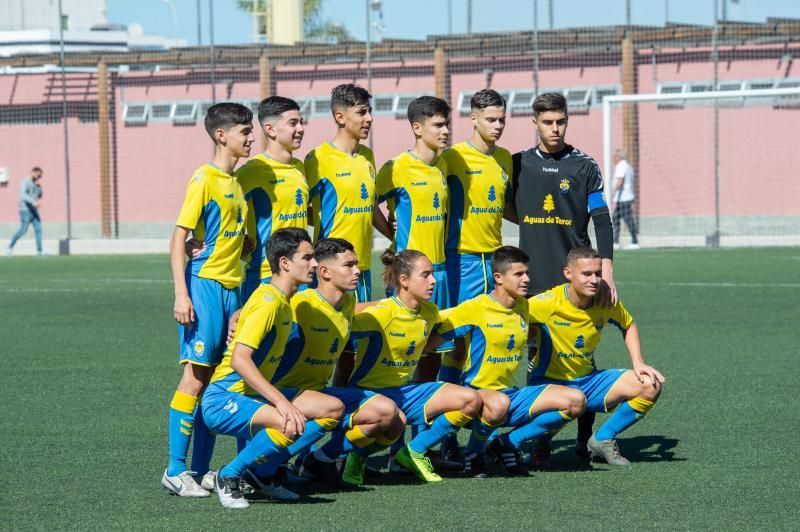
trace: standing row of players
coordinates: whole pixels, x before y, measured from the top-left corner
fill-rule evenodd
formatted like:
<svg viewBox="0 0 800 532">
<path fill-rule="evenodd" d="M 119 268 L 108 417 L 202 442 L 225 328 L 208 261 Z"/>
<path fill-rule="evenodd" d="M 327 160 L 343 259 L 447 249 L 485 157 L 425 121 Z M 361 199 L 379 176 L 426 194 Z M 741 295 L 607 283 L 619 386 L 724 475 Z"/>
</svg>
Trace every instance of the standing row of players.
<svg viewBox="0 0 800 532">
<path fill-rule="evenodd" d="M 523 441 L 551 433 L 583 410 L 588 397 L 590 409 L 604 411 L 627 400 L 589 442 L 591 449 L 611 463 L 624 463 L 612 438 L 648 411 L 658 395 L 663 376 L 642 362 L 635 326 L 621 304 L 594 306 L 594 292 L 603 286 L 607 263 L 589 248 L 578 249 L 563 271 L 572 282 L 536 298 L 550 314 L 530 314 L 524 297 L 528 291 L 527 256 L 517 248 L 501 248 L 500 228 L 503 215 L 514 220 L 509 152 L 496 146 L 505 121 L 505 102 L 495 91 L 485 90 L 473 97 L 473 138 L 446 151 L 450 110 L 445 101 L 427 96 L 413 101 L 408 111 L 416 146 L 384 165 L 376 179 L 372 153 L 360 143 L 371 129 L 370 94 L 355 85 L 334 88 L 331 106 L 338 130 L 335 138 L 312 151 L 304 164 L 291 156 L 303 139 L 303 123 L 296 102 L 279 96 L 266 99 L 259 105 L 259 119 L 268 147 L 233 174 L 238 158 L 248 157 L 253 140 L 252 113 L 238 104 L 220 104 L 209 109 L 205 126 L 217 146 L 214 162 L 198 169 L 192 178 L 170 247 L 184 372 L 170 407 L 170 462 L 161 484 L 178 495 L 203 496 L 214 486 L 225 506 L 247 506 L 238 487 L 243 476 L 264 492 L 291 497 L 275 478 L 281 464 L 332 431 L 331 441 L 304 460 L 310 472 L 334 482 L 334 458 L 347 452 L 343 480 L 351 484 L 363 483 L 365 456 L 397 441 L 407 424 L 422 428 L 397 454 L 397 462 L 427 481 L 440 481 L 424 453 L 461 426 L 472 426 L 467 468 L 475 476 L 485 476 L 483 452 L 491 434 L 505 423 L 519 428 L 491 440 L 490 449 L 510 474 L 522 471 L 517 450 Z M 592 355 L 603 326 L 610 319 L 623 329 L 635 371 L 596 372 Z M 394 296 L 371 305 L 370 269 L 372 226 L 393 240 L 393 251 L 384 255 L 386 285 Z M 421 355 L 456 337 L 465 338 L 462 355 L 449 356 L 448 384 L 428 377 L 425 383 L 410 383 L 422 374 Z M 516 390 L 510 384 L 527 342 L 529 322 L 538 324 L 541 348 L 532 376 L 551 380 Z M 208 474 L 215 433 L 231 434 L 240 439 L 240 455 L 215 476 Z M 203 244 L 184 269 L 184 244 L 191 232 Z M 246 301 L 233 340 L 226 349 L 227 329 L 242 300 Z M 558 329 L 568 312 L 585 311 L 565 336 Z M 349 339 L 357 342 L 357 357 L 340 356 Z M 396 230 L 377 206 L 385 201 L 396 223 Z M 240 256 L 248 261 L 240 300 Z M 339 360 L 338 388 L 326 387 Z M 317 249 L 304 230 L 312 217 Z M 185 464 L 191 437 L 194 441 L 191 472 Z M 562 104 L 545 94 L 544 107 Z M 552 210 L 553 198 L 545 196 L 543 208 Z M 302 284 L 315 285 L 292 298 Z M 499 322 L 488 319 L 497 310 Z"/>
</svg>

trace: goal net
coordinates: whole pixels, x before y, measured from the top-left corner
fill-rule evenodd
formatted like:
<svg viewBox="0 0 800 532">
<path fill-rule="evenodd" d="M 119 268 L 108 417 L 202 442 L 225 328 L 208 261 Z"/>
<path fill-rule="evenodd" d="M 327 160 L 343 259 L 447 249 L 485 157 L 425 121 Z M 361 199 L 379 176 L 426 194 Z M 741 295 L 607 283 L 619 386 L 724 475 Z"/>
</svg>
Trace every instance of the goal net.
<svg viewBox="0 0 800 532">
<path fill-rule="evenodd" d="M 741 246 L 800 245 L 800 84 L 778 89 L 747 89 L 744 83 L 727 85 L 722 81 L 714 92 L 711 87 L 677 83 L 672 87 L 661 87 L 661 94 L 608 95 L 603 102 L 603 168 L 609 205 L 615 204 L 614 185 L 615 151 L 624 149 L 635 172 L 635 200 L 632 204 L 641 246 Z M 622 223 L 621 242 L 623 246 L 630 242 L 630 232 Z"/>
</svg>

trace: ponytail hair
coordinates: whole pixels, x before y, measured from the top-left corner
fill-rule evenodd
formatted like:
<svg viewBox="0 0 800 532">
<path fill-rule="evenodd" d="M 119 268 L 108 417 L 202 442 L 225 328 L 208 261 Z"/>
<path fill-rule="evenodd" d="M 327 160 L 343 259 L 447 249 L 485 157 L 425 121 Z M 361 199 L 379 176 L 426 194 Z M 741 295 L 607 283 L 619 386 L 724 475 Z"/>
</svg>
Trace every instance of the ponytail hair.
<svg viewBox="0 0 800 532">
<path fill-rule="evenodd" d="M 399 293 L 400 285 L 399 278 L 401 275 L 410 276 L 418 259 L 422 257 L 426 257 L 425 254 L 417 250 L 407 249 L 399 253 L 395 253 L 392 249 L 386 249 L 381 256 L 381 261 L 385 266 L 382 276 L 384 284 L 387 289 L 393 289 L 395 293 Z"/>
</svg>

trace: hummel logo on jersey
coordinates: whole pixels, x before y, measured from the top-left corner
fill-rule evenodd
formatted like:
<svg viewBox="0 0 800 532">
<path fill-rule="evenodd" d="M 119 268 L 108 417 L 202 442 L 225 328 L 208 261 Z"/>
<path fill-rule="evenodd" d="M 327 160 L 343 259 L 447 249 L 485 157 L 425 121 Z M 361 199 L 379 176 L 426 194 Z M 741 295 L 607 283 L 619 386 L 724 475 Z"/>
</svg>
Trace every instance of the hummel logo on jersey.
<svg viewBox="0 0 800 532">
<path fill-rule="evenodd" d="M 348 172 L 338 172 L 334 175 L 337 177 L 347 177 L 352 175 L 352 172 L 346 171 Z"/>
<path fill-rule="evenodd" d="M 542 171 L 546 173 L 558 173 L 559 171 L 560 170 L 556 167 L 557 168 L 549 167 L 542 167 Z"/>
<path fill-rule="evenodd" d="M 223 408 L 223 410 L 227 411 L 228 413 L 232 415 L 238 412 L 238 404 L 236 403 L 231 399 L 227 403 Z"/>
</svg>

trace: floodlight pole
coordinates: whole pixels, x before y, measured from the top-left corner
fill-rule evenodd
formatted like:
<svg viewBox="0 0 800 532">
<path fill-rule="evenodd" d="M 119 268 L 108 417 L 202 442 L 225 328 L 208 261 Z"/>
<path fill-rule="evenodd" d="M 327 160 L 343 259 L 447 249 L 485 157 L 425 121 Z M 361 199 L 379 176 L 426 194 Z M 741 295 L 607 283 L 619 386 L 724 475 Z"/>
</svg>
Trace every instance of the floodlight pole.
<svg viewBox="0 0 800 532">
<path fill-rule="evenodd" d="M 370 94 L 372 93 L 372 80 L 371 57 L 371 9 L 370 0 L 365 0 L 366 14 L 366 31 L 365 54 L 366 67 L 367 89 Z M 373 136 L 370 130 L 370 134 L 368 139 L 368 143 L 371 150 L 373 149 Z"/>
<path fill-rule="evenodd" d="M 66 207 L 67 231 L 66 254 L 69 254 L 69 242 L 72 238 L 71 197 L 70 167 L 69 150 L 68 117 L 67 105 L 66 84 L 65 61 L 64 29 L 62 0 L 58 1 L 59 18 L 60 64 L 61 68 L 62 88 L 62 117 L 64 133 L 64 155 L 65 167 L 66 189 Z M 63 254 L 61 249 L 59 254 Z"/>
<path fill-rule="evenodd" d="M 201 0 L 196 0 L 197 24 L 197 42 L 198 46 L 202 46 L 202 27 L 201 4 Z"/>
<path fill-rule="evenodd" d="M 719 146 L 719 103 L 718 99 L 714 99 L 713 112 L 713 136 L 714 178 L 715 220 L 714 233 L 707 238 L 707 245 L 714 247 L 719 247 L 721 235 L 720 206 L 720 169 Z M 712 51 L 714 83 L 713 90 L 718 90 L 719 45 L 718 41 L 719 29 L 719 21 L 717 18 L 712 34 Z M 715 19 L 718 12 L 717 7 L 720 0 L 715 0 Z M 726 0 L 723 0 L 723 6 L 727 4 Z M 723 21 L 725 16 L 723 12 Z"/>
<path fill-rule="evenodd" d="M 212 104 L 216 104 L 216 59 L 215 55 L 214 32 L 213 0 L 208 0 L 209 12 L 209 21 L 210 43 L 210 58 L 211 64 L 210 73 L 210 77 L 212 93 Z"/>
</svg>

